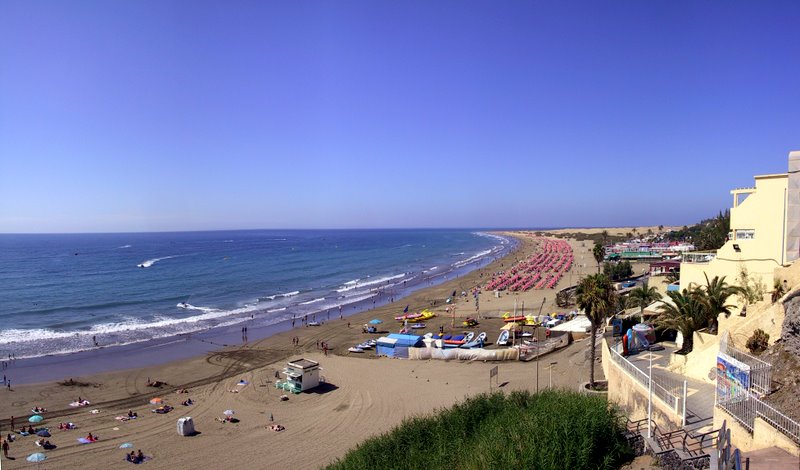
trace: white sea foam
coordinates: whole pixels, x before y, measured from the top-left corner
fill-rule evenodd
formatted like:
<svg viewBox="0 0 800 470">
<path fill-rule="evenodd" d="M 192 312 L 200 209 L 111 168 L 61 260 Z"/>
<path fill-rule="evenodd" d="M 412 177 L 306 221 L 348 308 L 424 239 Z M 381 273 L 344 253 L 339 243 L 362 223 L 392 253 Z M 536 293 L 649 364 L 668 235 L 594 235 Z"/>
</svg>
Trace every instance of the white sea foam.
<svg viewBox="0 0 800 470">
<path fill-rule="evenodd" d="M 159 258 L 150 259 L 143 262 L 137 265 L 137 267 L 144 268 L 148 268 L 150 267 L 157 262 L 162 260 L 174 258 L 175 258 L 181 255 L 170 255 L 172 256 L 168 256 Z"/>
<path fill-rule="evenodd" d="M 495 239 L 500 241 L 502 245 L 503 244 L 508 244 L 509 242 L 508 238 L 501 236 L 489 233 L 483 232 L 473 232 L 473 234 L 478 236 Z"/>
<path fill-rule="evenodd" d="M 270 295 L 270 296 L 259 297 L 259 300 L 263 300 L 267 299 L 270 300 L 274 300 L 278 297 L 282 297 L 287 298 L 292 297 L 299 294 L 301 292 L 297 291 L 294 291 L 286 293 Z"/>
<path fill-rule="evenodd" d="M 233 240 L 223 240 L 223 243 L 232 243 L 235 241 Z"/>
<path fill-rule="evenodd" d="M 481 258 L 492 253 L 492 250 L 486 250 L 478 253 L 465 259 L 459 261 L 453 264 L 454 267 L 459 268 L 476 261 Z"/>
<path fill-rule="evenodd" d="M 437 270 L 440 267 L 436 266 L 433 266 L 427 270 L 423 270 L 423 273 L 426 273 Z"/>
<path fill-rule="evenodd" d="M 325 298 L 323 296 L 322 298 L 318 298 L 308 301 L 299 303 L 299 305 L 309 305 L 311 304 L 320 302 L 325 300 Z"/>
<path fill-rule="evenodd" d="M 117 249 L 121 249 L 130 248 L 133 246 L 129 244 L 128 244 L 126 245 L 125 245 L 117 247 Z"/>
<path fill-rule="evenodd" d="M 361 282 L 357 282 L 353 284 L 348 282 L 344 286 L 337 289 L 337 293 L 343 293 L 355 289 L 367 287 L 386 283 L 389 281 L 402 278 L 406 276 L 406 274 L 400 274 L 396 275 L 388 276 L 372 280 Z"/>
<path fill-rule="evenodd" d="M 179 304 L 176 306 L 189 310 L 194 310 L 206 312 L 217 312 L 221 310 L 217 309 L 216 309 L 208 307 L 204 307 L 196 306 L 186 303 L 184 304 Z"/>
<path fill-rule="evenodd" d="M 284 311 L 288 308 L 284 307 L 280 307 L 282 308 L 279 308 L 267 310 L 267 313 L 273 313 L 277 312 Z"/>
</svg>

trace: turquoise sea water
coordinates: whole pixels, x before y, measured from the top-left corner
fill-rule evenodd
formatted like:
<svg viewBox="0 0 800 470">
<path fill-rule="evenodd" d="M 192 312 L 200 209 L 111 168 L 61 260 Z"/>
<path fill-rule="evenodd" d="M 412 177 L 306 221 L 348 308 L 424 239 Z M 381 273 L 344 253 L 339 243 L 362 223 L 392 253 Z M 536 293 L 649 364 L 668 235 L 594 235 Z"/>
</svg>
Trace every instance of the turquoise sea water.
<svg viewBox="0 0 800 470">
<path fill-rule="evenodd" d="M 247 321 L 250 325 L 265 326 L 307 315 L 333 318 L 351 305 L 402 296 L 408 290 L 440 281 L 457 270 L 465 270 L 500 256 L 512 247 L 513 241 L 499 236 L 467 230 L 314 230 L 292 231 L 255 230 L 204 232 L 113 234 L 0 235 L 0 357 L 13 353 L 20 358 L 79 351 L 92 348 L 95 338 L 105 346 L 126 344 L 228 326 Z"/>
</svg>

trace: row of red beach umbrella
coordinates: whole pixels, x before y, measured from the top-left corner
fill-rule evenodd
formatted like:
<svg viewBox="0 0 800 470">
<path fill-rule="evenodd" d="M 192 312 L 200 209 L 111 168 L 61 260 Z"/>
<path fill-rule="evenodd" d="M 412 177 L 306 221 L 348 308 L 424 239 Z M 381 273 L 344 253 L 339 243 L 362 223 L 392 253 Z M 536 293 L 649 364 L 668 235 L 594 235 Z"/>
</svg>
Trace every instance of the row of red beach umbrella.
<svg viewBox="0 0 800 470">
<path fill-rule="evenodd" d="M 498 290 L 523 291 L 531 289 L 553 288 L 567 271 L 571 268 L 574 259 L 571 246 L 562 240 L 542 238 L 541 244 L 537 252 L 527 259 L 520 262 L 513 266 L 507 271 L 496 273 L 484 287 L 488 290 Z"/>
</svg>

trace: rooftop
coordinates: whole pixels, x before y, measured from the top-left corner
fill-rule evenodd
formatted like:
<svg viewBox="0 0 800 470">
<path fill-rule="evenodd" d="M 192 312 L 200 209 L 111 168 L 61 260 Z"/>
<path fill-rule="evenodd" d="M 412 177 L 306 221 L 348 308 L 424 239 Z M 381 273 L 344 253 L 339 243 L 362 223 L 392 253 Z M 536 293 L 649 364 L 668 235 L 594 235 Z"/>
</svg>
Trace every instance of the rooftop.
<svg viewBox="0 0 800 470">
<path fill-rule="evenodd" d="M 319 363 L 318 362 L 302 358 L 300 359 L 292 360 L 287 363 L 291 366 L 301 368 L 303 369 L 308 368 L 318 367 Z"/>
</svg>

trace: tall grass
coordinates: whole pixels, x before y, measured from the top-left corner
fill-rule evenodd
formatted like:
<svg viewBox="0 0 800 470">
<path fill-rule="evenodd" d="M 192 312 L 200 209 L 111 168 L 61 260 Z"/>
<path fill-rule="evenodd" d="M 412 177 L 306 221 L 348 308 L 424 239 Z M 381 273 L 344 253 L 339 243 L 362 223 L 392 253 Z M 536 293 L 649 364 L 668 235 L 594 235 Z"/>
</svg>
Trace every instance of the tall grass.
<svg viewBox="0 0 800 470">
<path fill-rule="evenodd" d="M 565 391 L 547 391 L 542 393 L 514 392 L 507 396 L 501 393 L 478 396 L 428 417 L 407 419 L 398 427 L 383 435 L 369 439 L 332 464 L 328 469 L 390 469 L 394 468 L 459 469 L 521 468 L 530 469 L 606 469 L 617 468 L 632 456 L 621 435 L 622 428 L 619 417 L 604 398 Z"/>
</svg>

